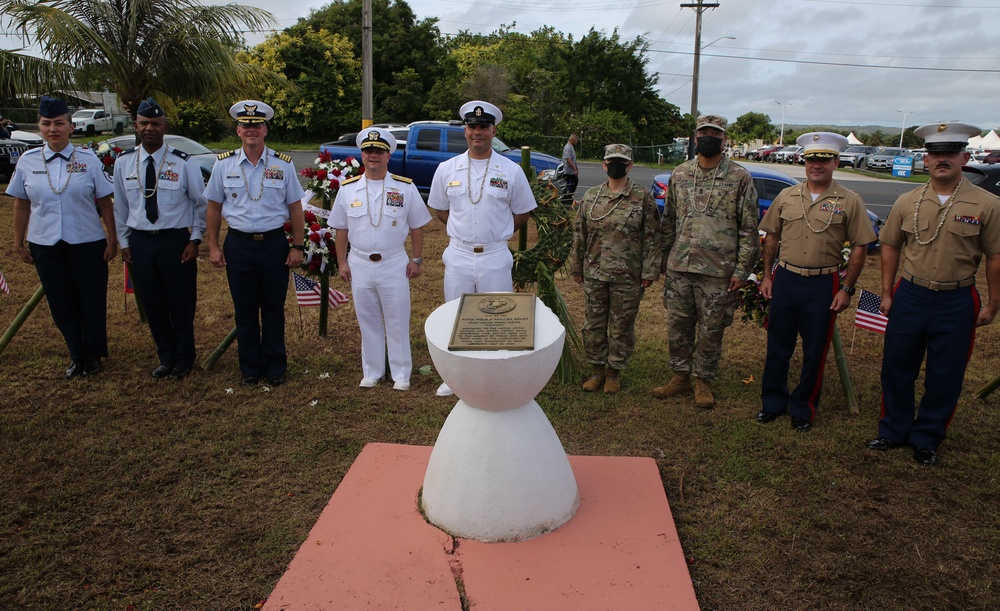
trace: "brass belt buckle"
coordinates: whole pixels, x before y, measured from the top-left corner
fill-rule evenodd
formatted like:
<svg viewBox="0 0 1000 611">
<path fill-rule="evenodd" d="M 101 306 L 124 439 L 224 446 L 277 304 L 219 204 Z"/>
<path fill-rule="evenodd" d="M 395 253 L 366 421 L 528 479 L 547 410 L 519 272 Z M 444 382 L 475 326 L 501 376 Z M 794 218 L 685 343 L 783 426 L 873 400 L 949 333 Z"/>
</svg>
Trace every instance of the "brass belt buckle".
<svg viewBox="0 0 1000 611">
<path fill-rule="evenodd" d="M 369 255 L 369 259 L 374 262 L 380 261 L 382 258 L 381 254 L 377 253 L 374 253 Z"/>
<path fill-rule="evenodd" d="M 476 246 L 473 248 L 473 252 L 476 253 L 482 253 L 484 252 L 484 248 L 481 246 Z"/>
<path fill-rule="evenodd" d="M 265 235 L 261 234 L 252 234 L 252 240 L 255 241 L 263 241 Z"/>
</svg>

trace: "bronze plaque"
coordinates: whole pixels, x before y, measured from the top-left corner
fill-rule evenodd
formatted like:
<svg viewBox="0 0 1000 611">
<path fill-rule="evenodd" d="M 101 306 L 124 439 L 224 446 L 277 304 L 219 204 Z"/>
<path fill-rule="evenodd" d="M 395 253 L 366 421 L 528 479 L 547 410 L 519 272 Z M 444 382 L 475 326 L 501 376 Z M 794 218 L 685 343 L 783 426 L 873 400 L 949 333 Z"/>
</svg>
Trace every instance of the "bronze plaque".
<svg viewBox="0 0 1000 611">
<path fill-rule="evenodd" d="M 534 293 L 495 293 L 473 294 L 466 293 L 462 297 L 448 348 L 454 351 L 471 350 L 534 350 L 534 323 L 535 297 Z"/>
</svg>

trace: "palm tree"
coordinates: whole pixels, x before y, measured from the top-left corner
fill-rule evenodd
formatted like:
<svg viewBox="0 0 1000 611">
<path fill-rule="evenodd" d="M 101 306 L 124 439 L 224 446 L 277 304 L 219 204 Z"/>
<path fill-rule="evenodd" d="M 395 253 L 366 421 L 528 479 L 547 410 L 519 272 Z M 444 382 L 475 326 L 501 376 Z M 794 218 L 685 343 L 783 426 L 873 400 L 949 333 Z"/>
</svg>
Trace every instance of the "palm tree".
<svg viewBox="0 0 1000 611">
<path fill-rule="evenodd" d="M 216 106 L 253 91 L 262 82 L 281 78 L 252 66 L 235 61 L 235 50 L 243 44 L 242 32 L 272 27 L 276 20 L 269 12 L 243 5 L 203 6 L 196 0 L 0 0 L 0 11 L 7 25 L 22 36 L 28 45 L 37 45 L 54 70 L 65 69 L 96 68 L 108 90 L 117 94 L 125 108 L 134 116 L 140 102 L 151 95 L 169 106 L 172 98 L 197 98 Z M 8 73 L 7 67 L 0 67 L 0 84 L 15 84 L 20 94 L 32 88 L 52 89 L 50 82 L 15 78 L 16 68 Z M 26 56 L 5 51 L 0 56 L 0 65 L 23 60 Z"/>
<path fill-rule="evenodd" d="M 32 91 L 41 85 L 47 90 L 73 89 L 73 76 L 71 71 L 64 67 L 45 60 L 17 52 L 21 50 L 0 50 L 0 98 L 16 97 L 18 91 L 22 93 Z"/>
</svg>

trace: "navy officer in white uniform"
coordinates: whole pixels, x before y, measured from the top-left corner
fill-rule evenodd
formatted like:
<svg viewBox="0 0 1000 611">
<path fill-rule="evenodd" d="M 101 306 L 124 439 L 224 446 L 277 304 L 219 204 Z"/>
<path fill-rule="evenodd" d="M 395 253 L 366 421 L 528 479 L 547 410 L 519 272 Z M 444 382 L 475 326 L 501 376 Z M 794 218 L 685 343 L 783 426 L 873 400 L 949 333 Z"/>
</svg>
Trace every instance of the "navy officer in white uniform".
<svg viewBox="0 0 1000 611">
<path fill-rule="evenodd" d="M 191 373 L 195 360 L 194 318 L 197 295 L 197 265 L 198 247 L 204 234 L 206 213 L 205 186 L 199 165 L 185 153 L 164 144 L 167 122 L 164 111 L 152 97 L 139 104 L 135 127 L 141 145 L 121 154 L 114 163 L 114 208 L 123 259 L 131 265 L 133 286 L 144 306 L 152 336 L 156 345 L 159 365 L 150 372 L 153 378 L 182 379 Z"/>
<path fill-rule="evenodd" d="M 112 200 L 112 182 L 103 171 L 103 165 L 91 150 L 73 146 L 69 140 L 73 127 L 67 103 L 60 99 L 42 95 L 38 113 L 38 128 L 45 142 L 44 147 L 27 150 L 20 159 L 5 193 L 14 198 L 13 217 L 13 245 L 17 255 L 25 263 L 34 265 L 44 288 L 54 322 L 63 335 L 69 350 L 71 363 L 64 373 L 66 378 L 95 375 L 101 371 L 101 358 L 108 355 L 106 317 L 107 309 L 108 262 L 116 256 L 118 247 Z"/>
<path fill-rule="evenodd" d="M 465 123 L 464 133 L 469 146 L 468 151 L 440 164 L 433 177 L 428 203 L 440 221 L 445 223 L 450 241 L 442 257 L 445 266 L 444 283 L 445 301 L 451 301 L 466 293 L 509 292 L 513 290 L 512 273 L 513 257 L 507 243 L 515 231 L 526 225 L 530 213 L 537 205 L 527 178 L 519 165 L 493 151 L 492 143 L 503 114 L 496 106 L 484 101 L 474 100 L 463 105 L 459 111 Z M 444 396 L 452 394 L 452 390 L 442 383 L 437 395 Z"/>
<path fill-rule="evenodd" d="M 424 226 L 431 221 L 431 216 L 411 179 L 387 173 L 388 162 L 398 143 L 387 129 L 370 128 L 359 133 L 356 139 L 365 169 L 364 174 L 351 178 L 342 184 L 334 203 L 329 224 L 336 229 L 335 243 L 340 277 L 351 285 L 362 341 L 362 387 L 371 388 L 385 375 L 386 348 L 394 390 L 409 390 L 412 365 L 410 342 L 410 301 L 409 280 L 421 274 Z M 412 235 L 412 257 L 406 253 L 405 243 L 408 235 Z"/>
<path fill-rule="evenodd" d="M 289 278 L 289 269 L 299 266 L 303 259 L 304 222 L 301 201 L 304 194 L 291 158 L 266 147 L 267 123 L 273 116 L 273 109 L 265 103 L 246 99 L 231 106 L 230 114 L 237 122 L 236 132 L 242 143 L 241 149 L 220 154 L 204 192 L 207 200 L 206 235 L 212 264 L 226 271 L 235 310 L 239 359 L 243 385 L 253 385 L 265 378 L 271 386 L 284 384 L 287 359 L 284 337 L 285 312 L 284 307 Z M 218 242 L 222 218 L 228 222 L 228 234 L 221 249 Z M 290 222 L 293 241 L 289 245 L 283 227 L 285 222 Z"/>
</svg>

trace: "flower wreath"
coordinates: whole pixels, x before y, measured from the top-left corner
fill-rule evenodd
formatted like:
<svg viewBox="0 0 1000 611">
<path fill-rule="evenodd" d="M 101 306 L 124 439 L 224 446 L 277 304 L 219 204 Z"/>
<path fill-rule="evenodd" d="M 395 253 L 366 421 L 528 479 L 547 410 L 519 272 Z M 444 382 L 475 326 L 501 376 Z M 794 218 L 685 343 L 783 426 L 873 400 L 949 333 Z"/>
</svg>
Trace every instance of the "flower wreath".
<svg viewBox="0 0 1000 611">
<path fill-rule="evenodd" d="M 537 234 L 537 243 L 527 250 L 513 252 L 513 267 L 512 271 L 513 283 L 518 290 L 522 290 L 528 285 L 539 282 L 539 273 L 546 274 L 551 278 L 559 270 L 569 256 L 573 241 L 572 221 L 573 213 L 571 208 L 563 205 L 560 192 L 552 184 L 535 181 L 531 186 L 538 206 L 530 213 L 536 224 Z"/>
</svg>

